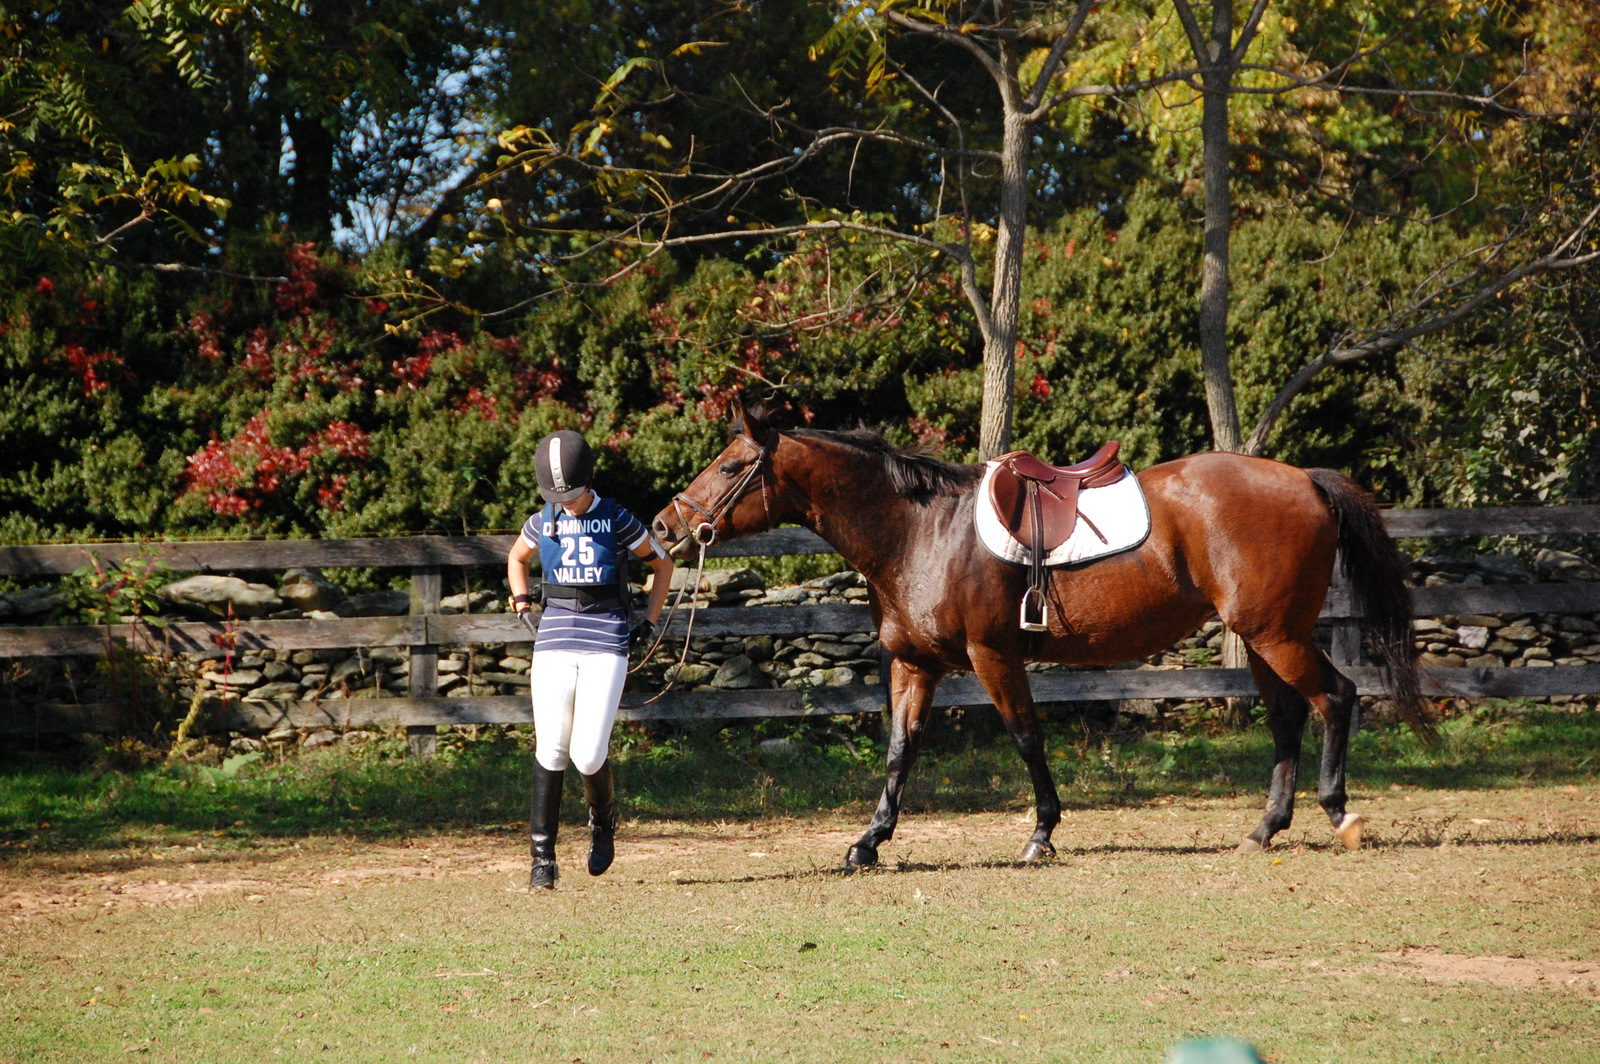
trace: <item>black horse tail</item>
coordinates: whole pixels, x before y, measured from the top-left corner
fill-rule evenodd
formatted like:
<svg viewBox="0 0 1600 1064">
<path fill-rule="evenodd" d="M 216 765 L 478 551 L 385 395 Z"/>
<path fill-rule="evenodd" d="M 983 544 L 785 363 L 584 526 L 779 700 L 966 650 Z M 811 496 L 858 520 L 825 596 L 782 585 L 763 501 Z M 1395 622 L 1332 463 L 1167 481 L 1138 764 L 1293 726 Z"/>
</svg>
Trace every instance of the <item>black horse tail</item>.
<svg viewBox="0 0 1600 1064">
<path fill-rule="evenodd" d="M 1384 526 L 1374 499 L 1350 478 L 1337 471 L 1321 468 L 1306 470 L 1335 516 L 1340 557 L 1368 651 L 1379 666 L 1386 686 L 1399 715 L 1428 747 L 1438 745 L 1439 736 L 1421 693 L 1413 629 L 1413 612 L 1409 590 L 1405 583 L 1406 568 L 1399 551 Z"/>
</svg>

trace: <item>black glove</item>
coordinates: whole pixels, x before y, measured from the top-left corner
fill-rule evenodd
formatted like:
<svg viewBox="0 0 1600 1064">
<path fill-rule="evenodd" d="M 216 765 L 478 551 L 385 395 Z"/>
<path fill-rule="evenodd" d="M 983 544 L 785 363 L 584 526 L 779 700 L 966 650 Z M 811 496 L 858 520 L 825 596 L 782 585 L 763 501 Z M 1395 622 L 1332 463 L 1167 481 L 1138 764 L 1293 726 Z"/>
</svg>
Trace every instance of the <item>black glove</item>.
<svg viewBox="0 0 1600 1064">
<path fill-rule="evenodd" d="M 629 633 L 630 647 L 647 649 L 654 635 L 655 624 L 648 619 L 644 619 L 634 626 Z"/>
</svg>

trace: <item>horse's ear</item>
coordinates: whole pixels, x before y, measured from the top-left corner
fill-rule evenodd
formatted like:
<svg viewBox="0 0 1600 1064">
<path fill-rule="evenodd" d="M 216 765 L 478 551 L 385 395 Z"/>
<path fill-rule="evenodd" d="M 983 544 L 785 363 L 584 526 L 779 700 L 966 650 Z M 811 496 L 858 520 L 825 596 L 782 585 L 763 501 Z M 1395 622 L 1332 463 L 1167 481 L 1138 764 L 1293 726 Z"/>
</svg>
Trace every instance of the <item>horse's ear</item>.
<svg viewBox="0 0 1600 1064">
<path fill-rule="evenodd" d="M 765 410 L 761 407 L 746 408 L 740 397 L 736 396 L 731 400 L 731 428 L 735 434 L 742 433 L 762 447 L 769 445 L 775 431 L 768 422 Z"/>
</svg>

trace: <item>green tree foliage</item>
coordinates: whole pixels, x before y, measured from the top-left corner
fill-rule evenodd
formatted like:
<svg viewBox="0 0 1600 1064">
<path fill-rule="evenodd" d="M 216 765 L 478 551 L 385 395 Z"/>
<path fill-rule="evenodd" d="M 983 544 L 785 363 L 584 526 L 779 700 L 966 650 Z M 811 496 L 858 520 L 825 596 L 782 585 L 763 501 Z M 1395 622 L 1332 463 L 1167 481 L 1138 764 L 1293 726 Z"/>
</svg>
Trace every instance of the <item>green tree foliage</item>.
<svg viewBox="0 0 1600 1064">
<path fill-rule="evenodd" d="M 641 511 L 661 502 L 719 449 L 733 396 L 769 403 L 790 423 L 843 428 L 863 421 L 962 461 L 976 453 L 982 354 L 972 313 L 948 264 L 860 234 L 810 232 L 783 246 L 698 245 L 641 261 L 599 247 L 628 221 L 594 169 L 658 168 L 693 147 L 698 166 L 731 172 L 790 150 L 807 129 L 881 125 L 924 138 L 951 134 L 908 77 L 934 88 L 976 146 L 999 132 L 966 57 L 913 40 L 875 75 L 809 54 L 841 8 L 802 0 L 746 5 L 568 0 L 535 8 L 518 3 L 214 4 L 192 3 L 45 3 L 0 14 L 9 52 L 0 64 L 0 537 L 8 541 L 139 535 L 351 535 L 514 527 L 533 504 L 532 446 L 554 426 L 578 427 L 597 444 L 605 482 Z M 1363 95 L 1308 90 L 1241 101 L 1231 343 L 1240 408 L 1248 424 L 1296 369 L 1347 333 L 1408 307 L 1435 274 L 1456 276 L 1509 234 L 1524 254 L 1595 203 L 1596 142 L 1584 116 L 1600 109 L 1593 4 L 1554 0 L 1475 6 L 1281 0 L 1259 38 L 1260 65 L 1316 76 L 1363 41 L 1393 35 L 1385 60 L 1343 74 Z M 1037 131 L 1018 350 L 1016 442 L 1057 458 L 1080 457 L 1111 436 L 1142 466 L 1208 445 L 1195 324 L 1200 234 L 1187 87 L 1120 105 L 1064 104 Z M 1444 503 L 1597 497 L 1600 299 L 1590 272 L 1511 290 L 1479 316 L 1398 353 L 1320 375 L 1273 429 L 1273 456 L 1345 468 L 1393 502 Z M 823 216 L 880 220 L 946 241 L 956 235 L 926 225 L 940 189 L 937 158 L 876 141 L 675 223 L 678 233 Z M 1098 7 L 1072 79 L 1148 73 L 1182 51 L 1161 5 L 1129 2 Z M 1392 93 L 1400 86 L 1502 82 L 1529 57 L 1514 96 L 1450 107 Z M 479 178 L 537 142 L 570 158 Z M 445 297 L 422 319 L 392 297 L 424 283 Z M 1513 224 L 1527 202 L 1544 203 L 1546 229 Z M 1516 107 L 1567 115 L 1532 125 L 1509 120 Z"/>
<path fill-rule="evenodd" d="M 1130 195 L 1122 226 L 1111 229 L 1098 211 L 1078 211 L 1029 246 L 1017 398 L 1019 445 L 1061 458 L 1086 456 L 1108 438 L 1118 438 L 1136 468 L 1205 448 L 1209 432 L 1199 380 L 1200 360 L 1194 307 L 1199 291 L 1199 230 L 1190 207 L 1167 186 L 1147 182 Z M 1460 240 L 1436 227 L 1415 223 L 1366 228 L 1353 236 L 1331 221 L 1293 217 L 1245 220 L 1236 231 L 1234 336 L 1240 402 L 1247 417 L 1254 417 L 1303 359 L 1303 353 L 1330 343 L 1352 316 L 1376 316 L 1426 278 L 1439 260 L 1460 253 Z M 1442 485 L 1426 465 L 1405 460 L 1416 444 L 1408 427 L 1419 413 L 1415 389 L 1433 378 L 1432 364 L 1441 356 L 1453 362 L 1461 349 L 1447 342 L 1414 361 L 1390 361 L 1361 374 L 1330 374 L 1297 399 L 1271 439 L 1272 455 L 1294 463 L 1350 469 L 1387 499 L 1438 499 Z M 968 363 L 906 385 L 924 437 L 965 452 L 975 438 L 980 369 Z"/>
<path fill-rule="evenodd" d="M 141 0 L 133 4 L 54 1 L 6 8 L 0 23 L 10 53 L 0 64 L 0 246 L 6 253 L 2 270 L 53 273 L 94 268 L 85 259 L 216 267 L 236 236 L 243 242 L 284 225 L 310 239 L 327 241 L 341 220 L 369 243 L 415 226 L 418 195 L 432 192 L 460 162 L 454 140 L 483 109 L 474 63 L 486 45 L 464 5 L 451 0 L 226 4 L 200 0 Z"/>
</svg>

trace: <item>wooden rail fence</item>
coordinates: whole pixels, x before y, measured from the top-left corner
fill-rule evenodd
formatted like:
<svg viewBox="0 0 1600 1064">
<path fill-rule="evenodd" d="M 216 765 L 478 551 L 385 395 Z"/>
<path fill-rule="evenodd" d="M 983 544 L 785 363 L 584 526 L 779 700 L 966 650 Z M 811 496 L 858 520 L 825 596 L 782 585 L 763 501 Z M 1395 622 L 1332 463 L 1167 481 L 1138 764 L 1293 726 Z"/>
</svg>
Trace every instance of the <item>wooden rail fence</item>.
<svg viewBox="0 0 1600 1064">
<path fill-rule="evenodd" d="M 440 697 L 436 691 L 439 645 L 525 643 L 528 632 L 509 614 L 441 614 L 439 608 L 444 567 L 501 566 L 513 536 L 414 537 L 387 539 L 0 546 L 0 575 L 38 577 L 70 573 L 94 558 L 104 564 L 148 557 L 181 572 L 256 572 L 294 567 L 411 569 L 411 607 L 409 616 L 331 620 L 262 620 L 235 623 L 173 622 L 154 635 L 176 651 L 211 651 L 226 637 L 239 649 L 295 650 L 358 647 L 407 647 L 410 653 L 410 694 L 406 697 L 367 697 L 280 702 L 230 700 L 213 705 L 209 726 L 250 732 L 279 727 L 408 727 L 419 752 L 425 752 L 439 724 L 531 724 L 527 696 Z M 1242 696 L 1256 694 L 1248 669 L 1146 667 L 1033 674 L 1034 697 L 1040 702 Z M 797 690 L 675 691 L 648 707 L 622 710 L 624 720 L 830 715 L 880 711 L 885 689 L 875 684 Z M 1452 510 L 1390 510 L 1383 515 L 1390 533 L 1401 538 L 1427 538 L 1600 533 L 1600 505 Z M 1600 582 L 1419 587 L 1412 592 L 1418 617 L 1471 614 L 1600 614 Z M 1543 668 L 1467 668 L 1427 670 L 1424 691 L 1435 696 L 1522 697 L 1600 693 L 1600 664 Z M 702 608 L 694 627 L 697 635 L 796 635 L 871 631 L 868 606 L 852 604 Z M 125 626 L 0 627 L 0 658 L 96 655 L 134 633 Z M 114 718 L 108 705 L 0 703 L 0 734 L 111 731 Z M 1333 654 L 1365 695 L 1382 693 L 1377 670 L 1360 665 L 1356 621 L 1347 589 L 1334 587 L 1321 615 L 1334 623 Z M 712 557 L 753 557 L 832 553 L 830 546 L 805 529 L 784 528 L 711 548 Z M 974 677 L 952 677 L 939 685 L 935 706 L 980 705 L 989 701 Z M 681 615 L 668 634 L 682 637 Z"/>
</svg>

